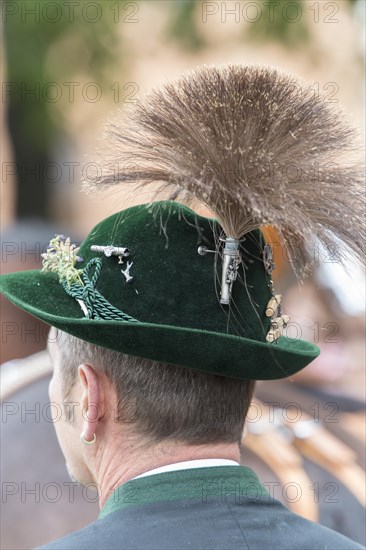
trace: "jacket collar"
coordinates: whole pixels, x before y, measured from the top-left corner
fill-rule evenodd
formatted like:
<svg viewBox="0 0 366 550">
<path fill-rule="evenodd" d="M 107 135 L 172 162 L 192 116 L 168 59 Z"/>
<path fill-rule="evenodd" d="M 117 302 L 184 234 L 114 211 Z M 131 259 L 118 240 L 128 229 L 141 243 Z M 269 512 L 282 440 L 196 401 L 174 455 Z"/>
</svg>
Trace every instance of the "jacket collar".
<svg viewBox="0 0 366 550">
<path fill-rule="evenodd" d="M 223 500 L 230 495 L 235 497 L 238 495 L 256 499 L 260 496 L 269 497 L 268 493 L 251 469 L 243 466 L 230 465 L 187 469 L 165 472 L 144 477 L 133 479 L 119 486 L 108 499 L 100 512 L 99 520 L 112 513 L 123 509 L 160 502 L 195 499 L 199 499 L 203 502 L 207 502 L 211 496 L 219 496 Z"/>
</svg>

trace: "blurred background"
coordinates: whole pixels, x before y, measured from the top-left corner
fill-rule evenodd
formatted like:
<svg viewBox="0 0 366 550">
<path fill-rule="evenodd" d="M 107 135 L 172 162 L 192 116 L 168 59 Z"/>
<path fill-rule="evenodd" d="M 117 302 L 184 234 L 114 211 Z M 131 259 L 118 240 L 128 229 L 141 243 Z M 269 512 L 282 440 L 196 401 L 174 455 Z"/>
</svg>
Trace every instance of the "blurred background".
<svg viewBox="0 0 366 550">
<path fill-rule="evenodd" d="M 114 117 L 118 110 L 139 101 L 146 91 L 202 64 L 244 63 L 270 65 L 308 80 L 326 102 L 342 105 L 364 140 L 365 130 L 365 0 L 311 1 L 268 0 L 216 2 L 196 0 L 156 1 L 28 1 L 6 0 L 2 2 L 1 65 L 2 100 L 1 105 L 1 269 L 3 273 L 41 267 L 41 255 L 55 232 L 70 235 L 73 243 L 81 241 L 96 223 L 123 207 L 120 192 L 91 196 L 80 192 L 81 181 L 98 177 L 97 154 L 105 122 Z M 275 246 L 275 291 L 283 294 L 284 311 L 292 318 L 287 335 L 316 342 L 323 352 L 307 369 L 289 381 L 258 385 L 257 398 L 264 415 L 249 424 L 243 438 L 243 464 L 249 464 L 260 473 L 261 479 L 277 483 L 275 496 L 297 511 L 365 544 L 364 517 L 365 496 L 360 487 L 364 487 L 365 431 L 365 274 L 350 265 L 348 274 L 318 249 L 313 250 L 316 260 L 313 276 L 302 285 L 297 284 L 280 246 Z M 98 507 L 94 493 L 73 485 L 68 478 L 52 425 L 47 393 L 50 368 L 44 352 L 48 328 L 1 298 L 2 450 L 2 549 L 29 548 L 73 531 L 98 517 Z M 282 491 L 284 484 L 302 478 L 301 499 Z M 148 203 L 146 195 L 133 197 L 129 204 Z M 277 243 L 275 229 L 265 228 L 270 242 Z M 309 421 L 320 430 L 300 430 Z M 289 403 L 294 403 L 301 414 L 294 415 Z"/>
</svg>

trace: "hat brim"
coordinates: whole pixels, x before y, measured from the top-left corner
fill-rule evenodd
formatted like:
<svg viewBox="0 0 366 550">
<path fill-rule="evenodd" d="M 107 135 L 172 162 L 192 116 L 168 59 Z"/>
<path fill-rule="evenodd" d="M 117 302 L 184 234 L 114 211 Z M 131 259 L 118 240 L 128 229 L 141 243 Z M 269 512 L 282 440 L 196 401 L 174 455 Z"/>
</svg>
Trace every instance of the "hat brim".
<svg viewBox="0 0 366 550">
<path fill-rule="evenodd" d="M 217 375 L 240 379 L 263 380 L 278 379 L 290 376 L 301 370 L 319 355 L 320 349 L 313 343 L 280 335 L 275 343 L 268 343 L 229 334 L 178 326 L 138 322 L 86 319 L 77 301 L 67 296 L 56 275 L 52 273 L 42 273 L 38 270 L 33 270 L 1 275 L 0 280 L 0 291 L 14 304 L 48 324 L 88 342 L 130 355 L 139 356 Z"/>
</svg>

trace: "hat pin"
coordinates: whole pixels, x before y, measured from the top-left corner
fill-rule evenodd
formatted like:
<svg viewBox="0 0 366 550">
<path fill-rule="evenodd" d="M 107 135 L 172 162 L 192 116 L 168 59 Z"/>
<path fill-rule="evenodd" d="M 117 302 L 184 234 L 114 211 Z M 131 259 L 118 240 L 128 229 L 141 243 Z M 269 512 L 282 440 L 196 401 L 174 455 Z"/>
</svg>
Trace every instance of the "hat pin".
<svg viewBox="0 0 366 550">
<path fill-rule="evenodd" d="M 240 245 L 240 241 L 238 239 L 231 237 L 226 237 L 224 240 L 223 257 L 222 280 L 220 302 L 222 304 L 229 304 L 231 299 L 233 283 L 237 278 L 239 266 L 241 262 L 241 258 L 239 249 Z"/>
<path fill-rule="evenodd" d="M 114 256 L 118 256 L 119 261 L 118 263 L 122 264 L 123 262 L 123 258 L 129 256 L 130 252 L 128 248 L 124 247 L 117 247 L 110 245 L 105 246 L 97 245 L 92 245 L 91 248 L 92 251 L 101 252 L 107 257 Z"/>
</svg>

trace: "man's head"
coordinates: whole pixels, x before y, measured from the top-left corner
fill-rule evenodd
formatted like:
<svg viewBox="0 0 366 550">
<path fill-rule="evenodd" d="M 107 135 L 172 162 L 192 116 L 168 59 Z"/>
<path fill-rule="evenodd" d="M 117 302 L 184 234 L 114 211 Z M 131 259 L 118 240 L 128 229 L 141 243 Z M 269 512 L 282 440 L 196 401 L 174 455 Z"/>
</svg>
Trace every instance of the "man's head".
<svg viewBox="0 0 366 550">
<path fill-rule="evenodd" d="M 52 328 L 50 332 L 48 347 L 54 369 L 49 388 L 50 401 L 57 404 L 56 411 L 62 410 L 62 415 L 54 425 L 71 475 L 83 484 L 95 481 L 93 459 L 90 448 L 80 441 L 80 435 L 83 431 L 85 440 L 92 441 L 95 433 L 97 444 L 93 446 L 93 454 L 97 448 L 102 453 L 110 444 L 124 446 L 128 440 L 130 446 L 147 452 L 162 445 L 167 449 L 173 448 L 221 445 L 226 446 L 239 445 L 244 423 L 255 385 L 255 381 L 237 380 L 127 355 L 94 345 Z M 156 464 L 175 462 L 176 458 L 157 457 Z"/>
</svg>

